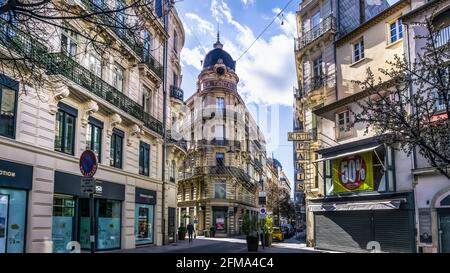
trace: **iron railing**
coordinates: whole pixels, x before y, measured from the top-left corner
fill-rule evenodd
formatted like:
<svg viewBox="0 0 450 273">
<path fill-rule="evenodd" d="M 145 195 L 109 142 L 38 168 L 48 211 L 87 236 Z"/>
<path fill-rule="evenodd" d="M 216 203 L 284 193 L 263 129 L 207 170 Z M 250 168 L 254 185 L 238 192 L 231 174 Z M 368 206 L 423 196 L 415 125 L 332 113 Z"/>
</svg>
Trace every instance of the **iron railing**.
<svg viewBox="0 0 450 273">
<path fill-rule="evenodd" d="M 102 6 L 97 5 L 91 0 L 81 0 L 83 4 L 101 20 L 101 23 L 110 28 L 126 45 L 132 49 L 135 54 L 142 58 L 142 63 L 144 64 L 151 70 L 161 79 L 163 78 L 163 70 L 162 66 L 148 51 L 144 51 L 144 47 L 143 43 L 135 38 L 138 36 L 137 33 L 132 33 L 129 28 L 118 21 L 114 16 L 118 13 L 111 10 L 105 2 Z"/>
<path fill-rule="evenodd" d="M 176 86 L 172 85 L 170 87 L 170 97 L 183 101 L 184 101 L 184 91 L 180 88 Z"/>
<path fill-rule="evenodd" d="M 9 50 L 13 51 L 19 55 L 25 60 L 29 60 L 38 65 L 46 66 L 47 61 L 47 57 L 48 49 L 45 45 L 41 43 L 36 39 L 30 36 L 30 34 L 25 32 L 18 27 L 5 21 L 3 18 L 0 18 L 0 44 L 4 46 Z"/>
<path fill-rule="evenodd" d="M 183 139 L 177 140 L 173 138 L 171 130 L 167 130 L 167 139 L 169 143 L 178 145 L 178 146 L 182 148 L 186 151 L 187 151 L 187 141 Z"/>
<path fill-rule="evenodd" d="M 303 87 L 304 93 L 308 93 L 315 90 L 320 88 L 324 86 L 326 82 L 325 74 L 320 76 L 312 77 L 304 82 Z"/>
<path fill-rule="evenodd" d="M 203 140 L 198 140 L 197 143 L 198 146 L 210 146 L 208 145 L 215 146 L 230 146 L 235 148 L 239 150 L 241 149 L 241 142 L 237 140 L 221 139 L 214 139 L 210 140 L 202 139 Z"/>
<path fill-rule="evenodd" d="M 304 48 L 316 40 L 323 35 L 329 32 L 335 32 L 336 30 L 336 21 L 334 16 L 331 15 L 327 17 L 321 22 L 310 30 L 306 32 L 300 37 L 295 39 L 295 50 L 298 51 Z"/>
<path fill-rule="evenodd" d="M 298 99 L 302 98 L 307 94 L 303 91 L 305 90 L 300 86 L 300 88 L 295 88 L 294 86 L 294 98 Z"/>
<path fill-rule="evenodd" d="M 61 75 L 69 79 L 79 85 L 85 88 L 92 93 L 122 110 L 137 119 L 142 121 L 146 127 L 161 135 L 162 135 L 162 123 L 146 112 L 142 106 L 122 93 L 118 90 L 84 67 L 71 58 L 62 53 L 50 53 L 48 58 L 47 73 L 50 75 Z"/>
<path fill-rule="evenodd" d="M 450 25 L 441 29 L 434 33 L 434 36 L 436 47 L 440 47 L 450 42 Z"/>
</svg>

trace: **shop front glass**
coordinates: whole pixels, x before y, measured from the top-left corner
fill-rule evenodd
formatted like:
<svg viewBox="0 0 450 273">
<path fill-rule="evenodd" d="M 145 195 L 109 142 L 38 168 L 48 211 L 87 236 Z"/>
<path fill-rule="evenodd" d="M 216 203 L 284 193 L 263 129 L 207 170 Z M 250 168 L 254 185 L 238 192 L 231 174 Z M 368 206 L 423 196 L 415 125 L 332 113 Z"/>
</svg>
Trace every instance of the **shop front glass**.
<svg viewBox="0 0 450 273">
<path fill-rule="evenodd" d="M 53 203 L 53 213 L 52 230 L 53 252 L 57 253 L 61 253 L 68 252 L 66 248 L 67 244 L 72 241 L 73 235 L 73 228 L 75 221 L 75 201 L 73 197 L 69 196 L 55 195 Z"/>
<path fill-rule="evenodd" d="M 121 202 L 112 200 L 98 199 L 96 203 L 97 221 L 97 234 L 98 238 L 97 243 L 97 247 L 99 250 L 120 248 L 121 234 Z"/>
<path fill-rule="evenodd" d="M 216 228 L 216 232 L 226 232 L 226 211 L 224 210 L 215 210 L 213 211 L 214 223 Z"/>
<path fill-rule="evenodd" d="M 27 195 L 26 191 L 20 190 L 13 190 L 0 188 L 0 253 L 24 253 L 25 227 L 26 205 Z"/>
<path fill-rule="evenodd" d="M 136 204 L 135 211 L 135 233 L 136 245 L 149 244 L 153 243 L 154 215 L 154 206 L 152 205 L 140 204 Z"/>
</svg>

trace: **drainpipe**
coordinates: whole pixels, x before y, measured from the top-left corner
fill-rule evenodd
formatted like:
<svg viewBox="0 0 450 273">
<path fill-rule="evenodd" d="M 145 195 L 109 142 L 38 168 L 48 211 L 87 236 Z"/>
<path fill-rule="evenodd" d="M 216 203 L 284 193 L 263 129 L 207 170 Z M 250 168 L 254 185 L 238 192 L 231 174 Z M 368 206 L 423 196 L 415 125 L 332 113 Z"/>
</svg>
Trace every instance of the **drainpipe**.
<svg viewBox="0 0 450 273">
<path fill-rule="evenodd" d="M 167 143 L 166 136 L 167 108 L 167 89 L 166 85 L 167 81 L 167 66 L 168 44 L 168 39 L 165 39 L 164 43 L 163 54 L 163 71 L 164 69 L 163 78 L 163 134 L 162 157 L 162 183 L 163 181 L 162 190 L 162 206 L 161 217 L 162 221 L 161 225 L 162 237 L 162 244 L 165 245 L 166 243 L 166 234 L 165 230 L 166 226 L 165 213 L 166 207 L 165 203 L 166 185 L 166 176 L 165 178 L 166 162 Z M 168 31 L 168 16 L 173 4 L 169 1 L 162 1 L 163 5 L 163 11 L 164 29 L 167 34 Z"/>
</svg>

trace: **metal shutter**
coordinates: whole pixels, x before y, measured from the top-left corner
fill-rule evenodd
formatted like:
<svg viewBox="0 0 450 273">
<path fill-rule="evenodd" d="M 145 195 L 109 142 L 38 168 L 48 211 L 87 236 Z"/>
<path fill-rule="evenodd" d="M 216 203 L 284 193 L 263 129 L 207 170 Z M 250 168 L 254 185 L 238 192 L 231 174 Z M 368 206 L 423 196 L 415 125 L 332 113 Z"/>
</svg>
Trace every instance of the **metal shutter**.
<svg viewBox="0 0 450 273">
<path fill-rule="evenodd" d="M 370 212 L 364 211 L 357 212 L 338 212 L 316 213 L 314 214 L 315 238 L 317 248 L 322 249 L 349 252 L 367 252 L 366 247 L 371 237 L 371 217 Z"/>
<path fill-rule="evenodd" d="M 373 213 L 374 219 L 373 218 L 374 228 L 374 241 L 378 241 L 380 243 L 381 251 L 386 252 L 392 252 L 396 253 L 401 252 L 415 252 L 413 223 L 409 221 L 413 219 L 410 211 L 406 210 L 385 210 L 381 211 L 376 211 Z"/>
</svg>

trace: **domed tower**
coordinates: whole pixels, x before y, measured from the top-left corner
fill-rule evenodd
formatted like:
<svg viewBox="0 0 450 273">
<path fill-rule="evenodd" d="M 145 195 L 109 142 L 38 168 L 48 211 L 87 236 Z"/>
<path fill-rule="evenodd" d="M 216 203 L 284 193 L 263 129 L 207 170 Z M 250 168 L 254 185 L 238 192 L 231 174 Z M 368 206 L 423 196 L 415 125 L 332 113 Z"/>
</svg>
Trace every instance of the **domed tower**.
<svg viewBox="0 0 450 273">
<path fill-rule="evenodd" d="M 203 68 L 198 77 L 196 92 L 185 103 L 191 112 L 185 127 L 187 131 L 184 135 L 189 141 L 188 156 L 183 169 L 184 179 L 178 182 L 178 204 L 180 216 L 185 214 L 191 216 L 185 218 L 185 224 L 191 220 L 196 218 L 196 228 L 200 234 L 213 227 L 218 235 L 230 236 L 240 233 L 243 214 L 247 212 L 255 213 L 258 209 L 257 200 L 257 187 L 260 177 L 257 173 L 256 168 L 262 171 L 261 164 L 255 167 L 249 158 L 261 158 L 260 154 L 264 147 L 255 148 L 250 138 L 254 134 L 256 139 L 262 135 L 258 129 L 237 89 L 239 78 L 236 72 L 236 63 L 228 52 L 224 50 L 218 34 L 212 50 L 206 55 L 202 64 Z"/>
</svg>

